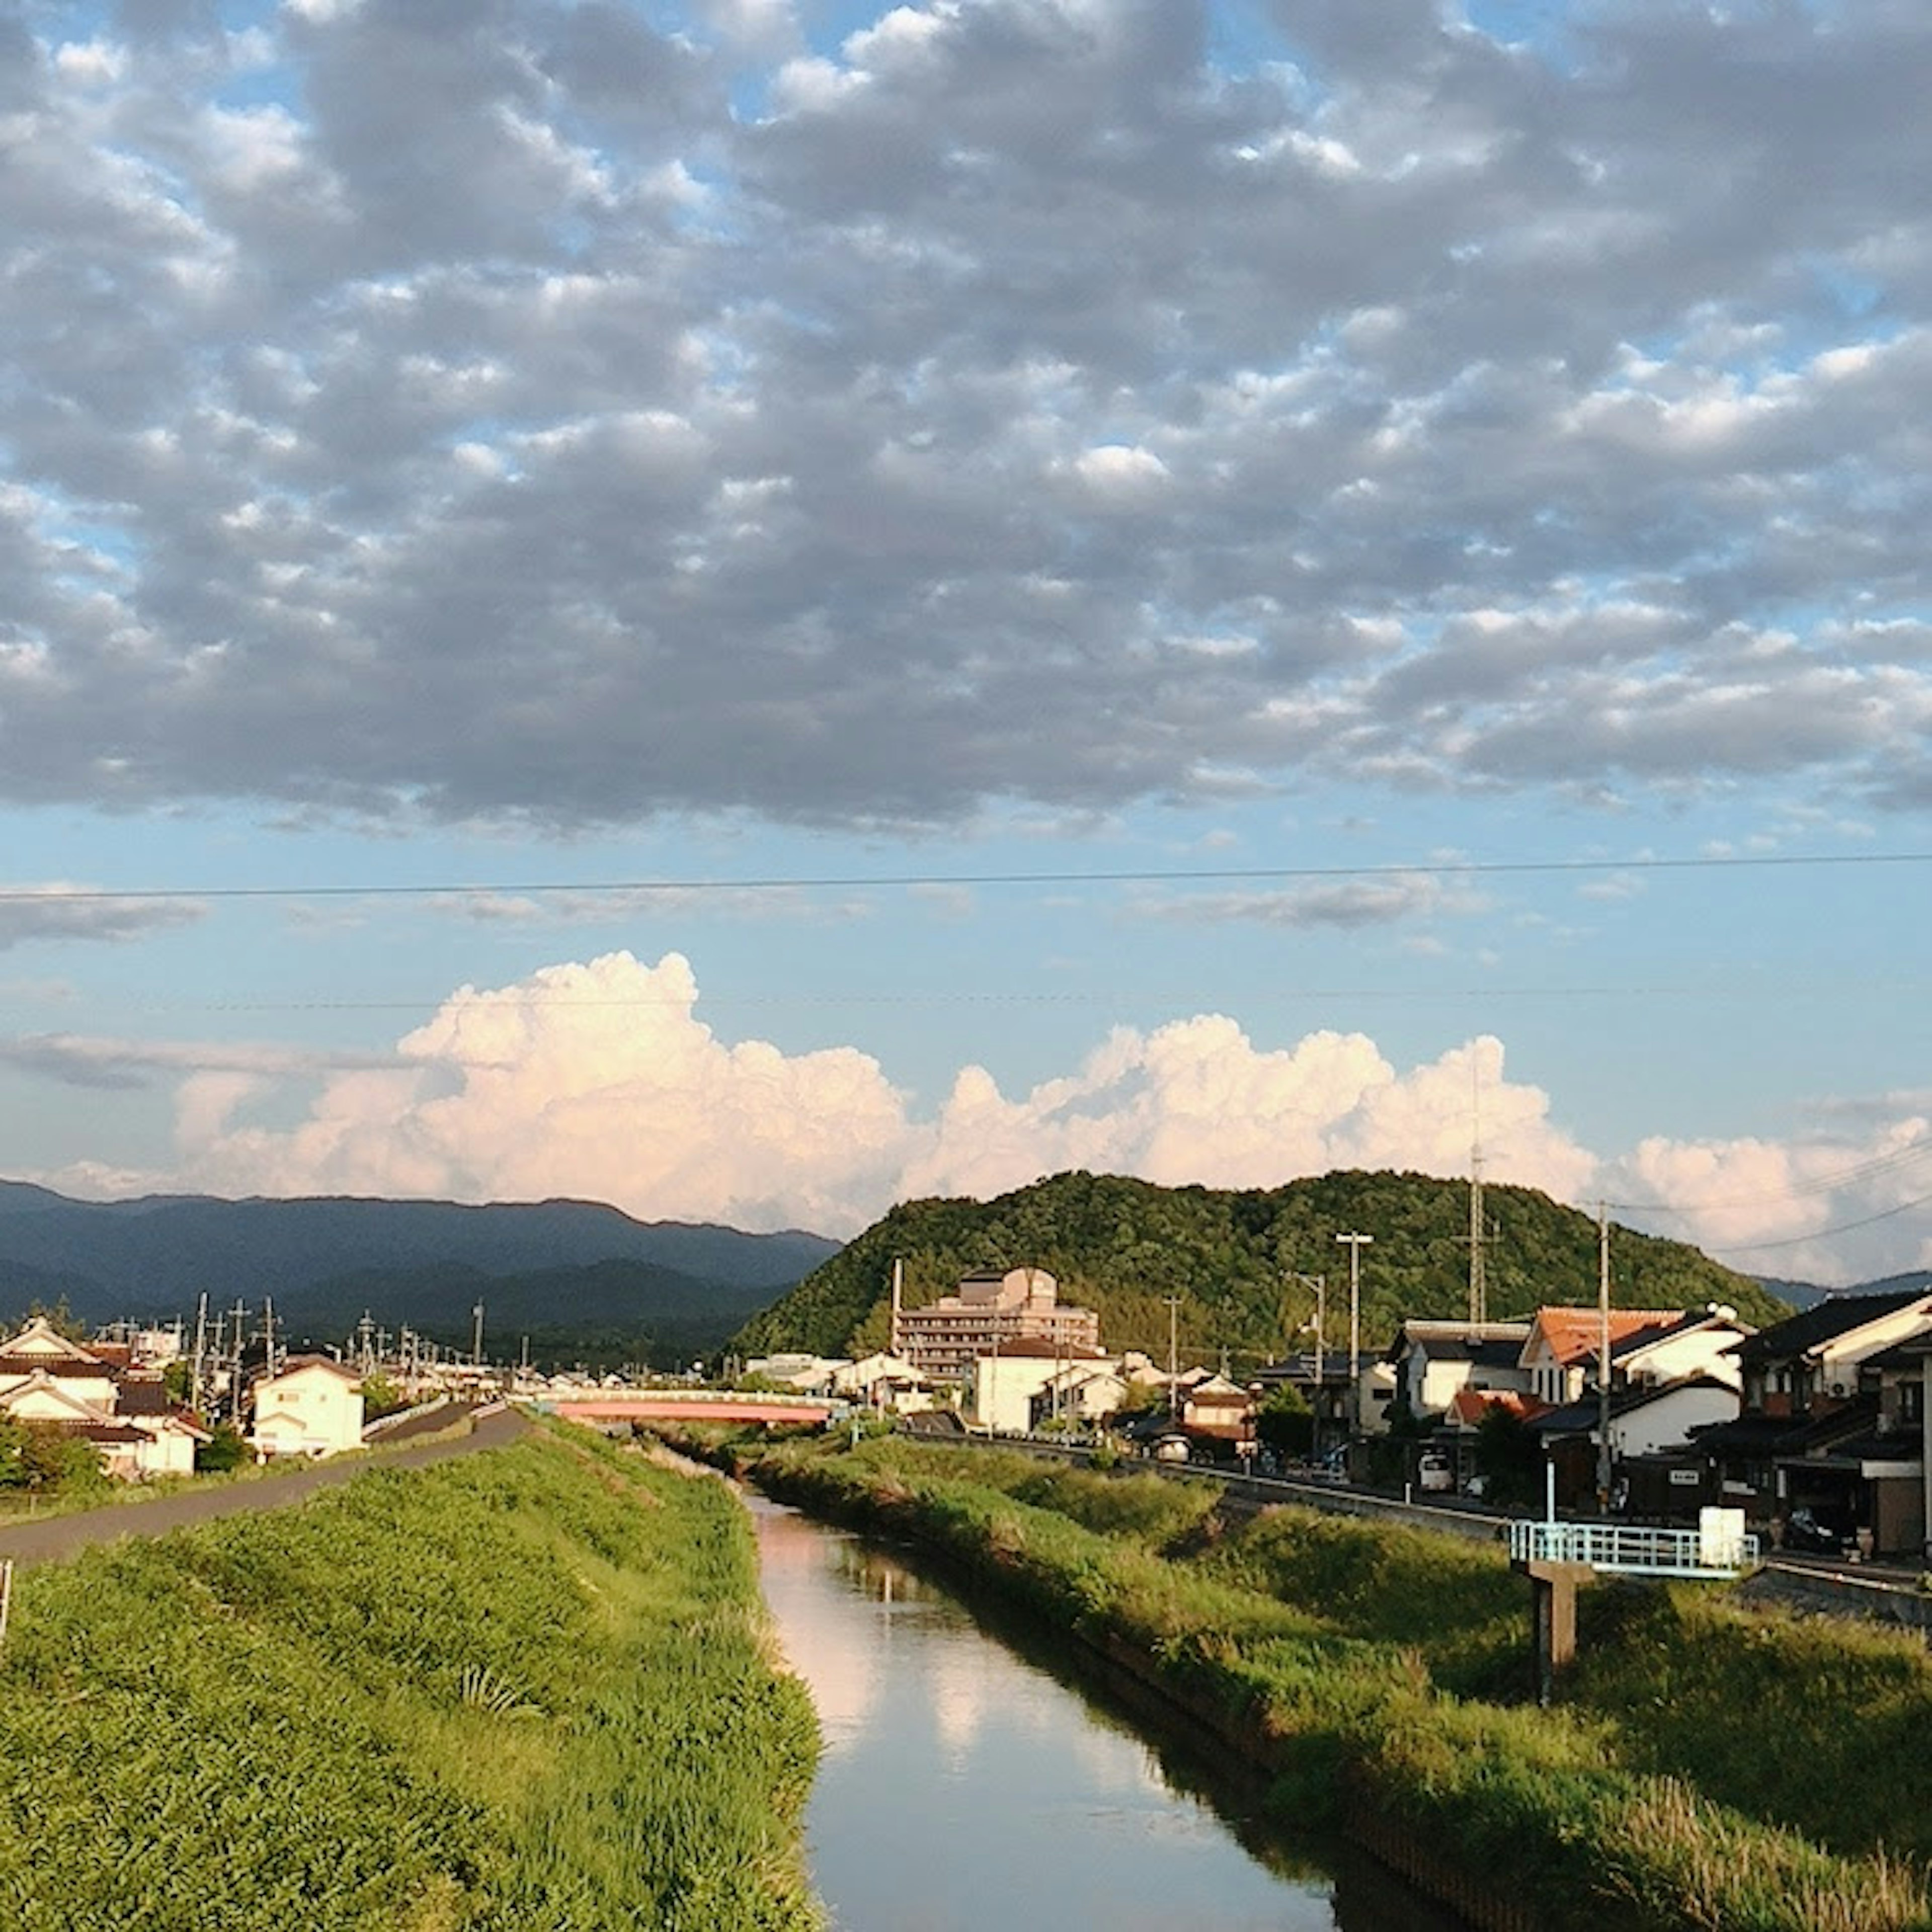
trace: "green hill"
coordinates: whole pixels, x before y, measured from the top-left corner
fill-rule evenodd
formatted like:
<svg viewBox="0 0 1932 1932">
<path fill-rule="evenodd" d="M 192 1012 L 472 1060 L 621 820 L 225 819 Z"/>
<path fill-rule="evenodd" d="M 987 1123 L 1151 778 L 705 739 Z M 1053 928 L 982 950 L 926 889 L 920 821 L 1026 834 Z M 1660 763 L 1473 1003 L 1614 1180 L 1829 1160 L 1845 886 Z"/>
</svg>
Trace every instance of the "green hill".
<svg viewBox="0 0 1932 1932">
<path fill-rule="evenodd" d="M 1382 1346 L 1403 1317 L 1460 1316 L 1468 1309 L 1468 1184 L 1410 1173 L 1335 1172 L 1264 1191 L 1163 1187 L 1136 1180 L 1074 1171 L 991 1200 L 932 1198 L 901 1204 L 738 1332 L 732 1346 L 746 1354 L 792 1348 L 856 1355 L 886 1342 L 892 1261 L 904 1262 L 907 1306 L 922 1306 L 952 1290 L 962 1274 L 982 1268 L 1040 1264 L 1058 1277 L 1064 1300 L 1097 1310 L 1108 1348 L 1139 1347 L 1164 1358 L 1169 1330 L 1166 1296 L 1178 1295 L 1180 1346 L 1194 1359 L 1228 1350 L 1238 1370 L 1308 1342 L 1294 1331 L 1310 1317 L 1314 1298 L 1293 1273 L 1327 1276 L 1328 1346 L 1347 1346 L 1347 1253 L 1334 1237 L 1354 1230 L 1376 1238 L 1361 1252 L 1361 1322 L 1364 1348 Z M 1528 1187 L 1486 1186 L 1487 1306 L 1492 1319 L 1526 1316 L 1540 1304 L 1594 1304 L 1598 1291 L 1598 1236 L 1594 1219 Z M 1612 1226 L 1612 1295 L 1617 1306 L 1663 1308 L 1725 1302 L 1760 1325 L 1790 1312 L 1753 1280 L 1720 1265 L 1694 1247 Z"/>
</svg>

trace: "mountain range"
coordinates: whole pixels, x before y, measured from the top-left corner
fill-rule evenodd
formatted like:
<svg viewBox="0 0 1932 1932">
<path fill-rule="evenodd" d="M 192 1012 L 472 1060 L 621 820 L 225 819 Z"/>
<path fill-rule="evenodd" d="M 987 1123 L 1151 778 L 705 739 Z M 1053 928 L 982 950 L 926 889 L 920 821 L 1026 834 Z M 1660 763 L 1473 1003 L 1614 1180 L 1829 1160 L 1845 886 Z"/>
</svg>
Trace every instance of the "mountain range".
<svg viewBox="0 0 1932 1932">
<path fill-rule="evenodd" d="M 757 1235 L 716 1225 L 640 1222 L 602 1204 L 562 1200 L 488 1205 L 344 1198 L 225 1200 L 193 1195 L 88 1203 L 29 1184 L 0 1180 L 0 1314 L 62 1302 L 83 1322 L 192 1317 L 203 1293 L 214 1315 L 242 1302 L 254 1315 L 272 1301 L 278 1326 L 292 1340 L 341 1340 L 366 1310 L 392 1331 L 406 1324 L 435 1339 L 467 1344 L 479 1300 L 491 1335 L 530 1334 L 534 1354 L 668 1360 L 715 1348 L 733 1329 L 838 1250 L 838 1243 L 803 1231 Z"/>
</svg>

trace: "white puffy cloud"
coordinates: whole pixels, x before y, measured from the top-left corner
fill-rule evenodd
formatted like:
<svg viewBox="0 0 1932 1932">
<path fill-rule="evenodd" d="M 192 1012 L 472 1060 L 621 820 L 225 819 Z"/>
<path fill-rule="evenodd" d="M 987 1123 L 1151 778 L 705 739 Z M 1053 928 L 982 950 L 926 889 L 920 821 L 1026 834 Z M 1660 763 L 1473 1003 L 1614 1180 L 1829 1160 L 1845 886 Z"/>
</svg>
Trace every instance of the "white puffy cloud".
<svg viewBox="0 0 1932 1932">
<path fill-rule="evenodd" d="M 674 952 L 651 966 L 620 952 L 584 964 L 551 966 L 510 987 L 460 989 L 398 1045 L 394 1064 L 329 1072 L 298 1126 L 274 1126 L 249 1117 L 275 1088 L 266 1062 L 236 1055 L 186 1080 L 177 1107 L 178 1171 L 170 1184 L 232 1194 L 335 1192 L 530 1199 L 560 1194 L 607 1200 L 643 1218 L 712 1219 L 756 1229 L 801 1225 L 842 1235 L 856 1231 L 899 1198 L 933 1192 L 994 1193 L 1069 1166 L 1132 1173 L 1164 1183 L 1263 1186 L 1340 1165 L 1465 1170 L 1478 1088 L 1485 1127 L 1508 1175 L 1567 1196 L 1581 1186 L 1591 1160 L 1549 1118 L 1546 1096 L 1502 1078 L 1500 1044 L 1483 1040 L 1403 1072 L 1362 1036 L 1318 1033 L 1282 1050 L 1257 1047 L 1231 1018 L 1204 1015 L 1142 1032 L 1116 1029 L 1068 1074 L 1008 1099 L 982 1068 L 964 1068 L 934 1117 L 921 1119 L 872 1057 L 849 1046 L 791 1055 L 756 1039 L 727 1044 L 695 1016 L 698 988 L 689 963 Z"/>
<path fill-rule="evenodd" d="M 1838 1285 L 1912 1266 L 1932 1266 L 1932 1240 L 1909 1216 L 1932 1195 L 1932 1119 L 1907 1095 L 1883 1108 L 1881 1118 L 1847 1125 L 1842 1121 L 1809 1127 L 1783 1142 L 1753 1137 L 1680 1141 L 1660 1136 L 1647 1138 L 1610 1174 L 1607 1184 L 1628 1202 L 1623 1219 L 1694 1243 L 1747 1272 Z"/>
</svg>

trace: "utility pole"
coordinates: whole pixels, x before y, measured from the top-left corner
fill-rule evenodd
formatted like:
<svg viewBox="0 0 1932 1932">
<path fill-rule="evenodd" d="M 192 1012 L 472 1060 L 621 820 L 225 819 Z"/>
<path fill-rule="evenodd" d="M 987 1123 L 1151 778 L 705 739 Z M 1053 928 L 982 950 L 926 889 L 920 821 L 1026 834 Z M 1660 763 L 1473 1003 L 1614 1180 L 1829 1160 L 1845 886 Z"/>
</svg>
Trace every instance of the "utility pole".
<svg viewBox="0 0 1932 1932">
<path fill-rule="evenodd" d="M 198 1416 L 206 1418 L 207 1410 L 204 1405 L 203 1379 L 208 1306 L 208 1294 L 203 1291 L 198 1298 L 189 1406 Z"/>
<path fill-rule="evenodd" d="M 1468 1233 L 1466 1238 L 1470 1250 L 1468 1292 L 1468 1320 L 1472 1327 L 1479 1327 L 1487 1321 L 1485 1245 L 1495 1238 L 1486 1228 L 1483 1206 L 1482 1151 L 1480 1142 L 1479 1070 L 1472 1056 L 1472 1120 Z"/>
<path fill-rule="evenodd" d="M 1178 1295 L 1171 1295 L 1164 1298 L 1169 1311 L 1169 1404 L 1171 1426 L 1178 1428 L 1180 1424 L 1180 1408 L 1178 1385 L 1178 1312 L 1182 1298 Z"/>
<path fill-rule="evenodd" d="M 901 1318 L 902 1312 L 904 1272 L 902 1258 L 896 1258 L 893 1261 L 888 1347 L 890 1353 L 896 1358 L 899 1358 L 901 1342 Z"/>
<path fill-rule="evenodd" d="M 1318 1454 L 1320 1449 L 1322 1412 L 1324 1395 L 1325 1303 L 1325 1275 L 1312 1275 L 1295 1272 L 1292 1277 L 1313 1291 L 1317 1306 L 1312 1322 L 1303 1324 L 1298 1332 L 1312 1330 L 1315 1339 L 1314 1360 L 1314 1400 L 1312 1405 L 1311 1451 Z"/>
<path fill-rule="evenodd" d="M 1598 1489 L 1599 1513 L 1607 1514 L 1612 1484 L 1612 1460 L 1610 1435 L 1611 1388 L 1610 1225 L 1607 1216 L 1607 1202 L 1599 1200 L 1599 1359 Z"/>
<path fill-rule="evenodd" d="M 480 1300 L 475 1304 L 472 1312 L 474 1321 L 474 1336 L 472 1359 L 479 1375 L 483 1366 L 483 1343 L 484 1304 Z"/>
<path fill-rule="evenodd" d="M 1350 1310 L 1349 1362 L 1351 1430 L 1352 1435 L 1357 1417 L 1360 1340 L 1360 1265 L 1361 1246 L 1373 1244 L 1374 1236 L 1360 1232 L 1339 1234 L 1334 1238 L 1338 1244 L 1348 1245 L 1349 1251 Z"/>
</svg>

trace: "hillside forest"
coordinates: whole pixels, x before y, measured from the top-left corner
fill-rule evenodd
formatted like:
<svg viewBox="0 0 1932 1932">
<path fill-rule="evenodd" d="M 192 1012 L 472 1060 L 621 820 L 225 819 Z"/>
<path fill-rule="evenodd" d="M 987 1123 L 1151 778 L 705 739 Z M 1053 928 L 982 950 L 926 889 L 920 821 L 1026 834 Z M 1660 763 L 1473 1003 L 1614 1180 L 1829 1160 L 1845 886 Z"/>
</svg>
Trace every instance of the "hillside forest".
<svg viewBox="0 0 1932 1932">
<path fill-rule="evenodd" d="M 1364 1349 L 1385 1345 L 1403 1318 L 1460 1316 L 1469 1306 L 1468 1184 L 1407 1172 L 1341 1171 L 1264 1190 L 1175 1187 L 1078 1171 L 1060 1174 L 989 1201 L 934 1198 L 901 1204 L 738 1332 L 732 1347 L 748 1355 L 788 1349 L 858 1356 L 886 1343 L 893 1262 L 904 1263 L 906 1306 L 921 1306 L 953 1290 L 962 1275 L 981 1269 L 1040 1265 L 1058 1277 L 1062 1300 L 1097 1310 L 1108 1348 L 1140 1348 L 1164 1360 L 1173 1295 L 1180 1351 L 1192 1361 L 1227 1358 L 1237 1372 L 1309 1345 L 1316 1294 L 1305 1277 L 1325 1277 L 1327 1346 L 1347 1346 L 1348 1251 L 1335 1237 L 1357 1231 L 1375 1238 L 1360 1252 L 1360 1323 Z M 1496 1184 L 1484 1189 L 1486 1302 L 1491 1319 L 1526 1316 L 1543 1304 L 1594 1304 L 1598 1292 L 1598 1235 L 1595 1219 L 1527 1187 Z M 1616 1306 L 1664 1309 L 1726 1303 L 1760 1325 L 1790 1312 L 1757 1283 L 1690 1246 L 1612 1226 L 1611 1298 Z"/>
</svg>

